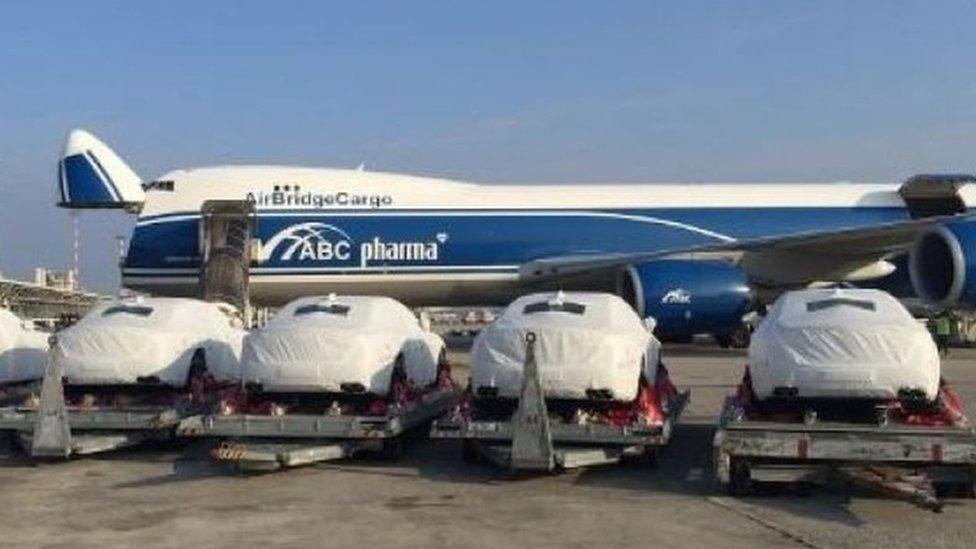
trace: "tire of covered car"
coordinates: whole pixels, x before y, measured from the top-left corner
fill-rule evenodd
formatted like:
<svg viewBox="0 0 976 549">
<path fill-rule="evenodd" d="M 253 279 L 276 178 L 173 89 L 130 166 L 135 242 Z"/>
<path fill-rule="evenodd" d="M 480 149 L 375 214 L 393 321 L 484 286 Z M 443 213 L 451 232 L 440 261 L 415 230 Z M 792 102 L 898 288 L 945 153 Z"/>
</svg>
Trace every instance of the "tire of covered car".
<svg viewBox="0 0 976 549">
<path fill-rule="evenodd" d="M 207 366 L 206 353 L 203 348 L 197 348 L 194 352 L 191 358 L 186 380 L 186 384 L 188 387 L 194 378 L 201 377 L 207 373 Z"/>
<path fill-rule="evenodd" d="M 391 373 L 391 377 L 388 392 L 388 400 L 392 403 L 397 402 L 398 388 L 403 387 L 405 390 L 408 382 L 405 366 L 405 360 L 403 355 L 399 354 L 396 358 Z"/>
<path fill-rule="evenodd" d="M 437 368 L 434 380 L 429 385 L 430 388 L 437 387 L 442 382 L 442 376 L 446 376 L 450 374 L 450 366 L 447 360 L 446 349 L 442 348 L 439 353 L 436 368 Z"/>
</svg>

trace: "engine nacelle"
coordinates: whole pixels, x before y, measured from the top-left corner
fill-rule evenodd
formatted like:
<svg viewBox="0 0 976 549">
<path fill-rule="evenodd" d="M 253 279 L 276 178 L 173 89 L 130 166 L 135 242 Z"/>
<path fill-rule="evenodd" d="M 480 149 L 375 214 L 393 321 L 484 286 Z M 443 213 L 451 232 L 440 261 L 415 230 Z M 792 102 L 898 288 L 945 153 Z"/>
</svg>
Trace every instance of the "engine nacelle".
<svg viewBox="0 0 976 549">
<path fill-rule="evenodd" d="M 657 320 L 657 333 L 664 338 L 683 338 L 698 334 L 707 333 L 720 335 L 736 329 L 742 325 L 742 318 L 750 309 L 754 298 L 745 273 L 737 267 L 721 261 L 660 260 L 628 267 L 623 273 L 619 285 L 619 294 L 633 306 L 643 317 L 652 316 Z"/>
<path fill-rule="evenodd" d="M 954 222 L 932 228 L 918 238 L 909 256 L 909 273 L 915 294 L 928 305 L 938 309 L 957 307 L 976 308 L 976 222 Z"/>
</svg>

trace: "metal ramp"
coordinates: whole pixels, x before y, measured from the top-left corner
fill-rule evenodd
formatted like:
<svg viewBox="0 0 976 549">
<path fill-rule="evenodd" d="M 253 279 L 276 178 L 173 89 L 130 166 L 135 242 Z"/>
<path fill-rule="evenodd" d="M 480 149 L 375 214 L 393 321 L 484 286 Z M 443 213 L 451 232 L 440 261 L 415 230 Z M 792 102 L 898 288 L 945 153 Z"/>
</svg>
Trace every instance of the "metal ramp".
<svg viewBox="0 0 976 549">
<path fill-rule="evenodd" d="M 201 210 L 201 264 L 199 276 L 199 299 L 210 302 L 224 302 L 235 306 L 247 316 L 249 309 L 249 268 L 251 260 L 251 246 L 255 220 L 254 204 L 249 201 L 227 200 L 208 200 L 203 203 Z"/>
<path fill-rule="evenodd" d="M 552 471 L 556 465 L 555 454 L 547 408 L 541 384 L 541 378 L 535 358 L 536 335 L 530 332 L 526 337 L 527 348 L 524 372 L 519 404 L 514 416 L 514 429 L 511 448 L 510 465 L 513 469 Z"/>
<path fill-rule="evenodd" d="M 67 458 L 71 452 L 71 432 L 63 389 L 63 375 L 61 363 L 57 358 L 60 354 L 60 349 L 57 345 L 53 345 L 49 355 L 42 384 L 40 399 L 37 414 L 36 424 L 33 430 L 30 451 L 31 456 L 35 458 Z"/>
<path fill-rule="evenodd" d="M 382 451 L 382 440 L 368 441 L 344 441 L 312 443 L 290 442 L 283 442 L 279 440 L 250 440 L 252 441 L 222 442 L 210 453 L 215 460 L 232 464 L 244 471 L 269 471 L 349 458 L 358 452 L 363 450 Z"/>
</svg>

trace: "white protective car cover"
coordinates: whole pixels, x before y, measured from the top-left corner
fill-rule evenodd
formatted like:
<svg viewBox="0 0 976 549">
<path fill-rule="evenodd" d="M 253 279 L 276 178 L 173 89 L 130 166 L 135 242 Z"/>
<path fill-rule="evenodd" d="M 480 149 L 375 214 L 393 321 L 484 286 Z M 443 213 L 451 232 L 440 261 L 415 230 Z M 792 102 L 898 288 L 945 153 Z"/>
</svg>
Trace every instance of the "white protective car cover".
<svg viewBox="0 0 976 549">
<path fill-rule="evenodd" d="M 392 372 L 398 356 L 402 355 L 406 377 L 417 386 L 427 386 L 436 380 L 439 357 L 445 343 L 439 336 L 422 328 L 418 320 L 407 307 L 390 298 L 369 296 L 331 296 L 303 297 L 286 305 L 261 329 L 253 331 L 245 340 L 242 361 L 244 381 L 261 383 L 263 390 L 270 392 L 340 392 L 342 384 L 360 383 L 368 393 L 385 396 L 389 391 Z"/>
<path fill-rule="evenodd" d="M 480 332 L 472 345 L 471 388 L 477 396 L 480 387 L 497 387 L 499 397 L 516 398 L 520 395 L 526 350 L 526 334 L 532 331 L 536 336 L 535 355 L 545 393 L 548 398 L 587 399 L 587 389 L 609 390 L 614 400 L 626 401 L 636 398 L 642 367 L 648 380 L 653 380 L 659 360 L 660 344 L 629 305 L 613 294 L 581 292 L 534 294 L 522 297 L 511 303 L 497 321 Z M 526 312 L 526 307 L 540 307 L 548 304 L 550 310 Z M 583 306 L 582 313 L 568 311 L 570 305 Z"/>
<path fill-rule="evenodd" d="M 164 384 L 179 387 L 185 386 L 192 356 L 199 348 L 204 350 L 207 370 L 219 380 L 239 380 L 239 362 L 241 346 L 245 334 L 232 306 L 180 298 L 139 298 L 110 301 L 97 306 L 74 325 L 57 334 L 57 343 L 66 381 L 76 385 L 121 385 L 137 383 L 137 378 L 155 376 Z"/>
<path fill-rule="evenodd" d="M 776 387 L 797 388 L 799 397 L 894 398 L 900 389 L 920 389 L 930 399 L 935 397 L 939 389 L 940 363 L 937 349 L 929 333 L 895 298 L 881 291 L 862 289 L 824 289 L 788 292 L 778 299 L 753 334 L 749 351 L 749 371 L 756 396 L 761 399 L 770 397 Z"/>
<path fill-rule="evenodd" d="M 46 334 L 33 328 L 28 322 L 23 320 L 8 310 L 0 308 L 0 384 L 36 380 L 43 377 L 46 364 L 48 347 Z"/>
</svg>

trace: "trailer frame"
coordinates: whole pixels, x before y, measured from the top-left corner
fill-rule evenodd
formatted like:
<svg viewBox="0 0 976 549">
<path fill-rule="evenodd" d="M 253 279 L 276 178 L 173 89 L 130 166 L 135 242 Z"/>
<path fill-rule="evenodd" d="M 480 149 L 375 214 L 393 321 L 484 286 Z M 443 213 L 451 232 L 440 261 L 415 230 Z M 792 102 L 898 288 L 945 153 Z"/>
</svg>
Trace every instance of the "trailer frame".
<svg viewBox="0 0 976 549">
<path fill-rule="evenodd" d="M 512 419 L 505 421 L 487 421 L 466 419 L 459 414 L 437 420 L 432 425 L 430 436 L 436 439 L 461 439 L 463 459 L 470 462 L 483 458 L 498 466 L 515 471 L 558 472 L 573 468 L 616 463 L 627 457 L 643 458 L 654 463 L 658 450 L 670 441 L 674 424 L 678 421 L 690 398 L 690 392 L 679 393 L 670 403 L 668 416 L 662 424 L 651 424 L 644 426 L 617 426 L 601 423 L 567 423 L 553 422 L 549 417 L 540 374 L 535 358 L 535 334 L 530 332 L 526 337 L 527 350 L 519 402 Z"/>
<path fill-rule="evenodd" d="M 907 500 L 937 511 L 942 507 L 941 495 L 953 487 L 971 497 L 976 481 L 976 436 L 971 426 L 929 426 L 894 424 L 882 421 L 876 424 L 837 422 L 820 422 L 812 417 L 803 422 L 761 421 L 747 419 L 736 396 L 728 396 L 724 403 L 713 440 L 715 478 L 733 497 L 751 494 L 753 483 L 824 483 L 839 479 Z"/>
<path fill-rule="evenodd" d="M 119 449 L 155 439 L 166 440 L 172 438 L 181 419 L 199 412 L 200 405 L 182 403 L 172 406 L 133 405 L 122 408 L 67 405 L 64 392 L 63 371 L 58 347 L 54 345 L 51 350 L 36 405 L 10 405 L 0 408 L 0 431 L 12 433 L 32 459 L 66 459 L 74 455 L 86 455 Z"/>
<path fill-rule="evenodd" d="M 176 431 L 179 437 L 220 439 L 219 445 L 212 450 L 211 456 L 218 461 L 232 463 L 242 470 L 273 470 L 349 458 L 362 451 L 377 451 L 391 459 L 399 458 L 403 450 L 402 434 L 430 421 L 453 406 L 459 393 L 453 386 L 440 387 L 423 395 L 420 403 L 409 409 L 394 404 L 391 412 L 384 416 L 341 414 L 330 415 L 294 414 L 269 415 L 208 413 L 185 418 L 179 422 Z"/>
</svg>

